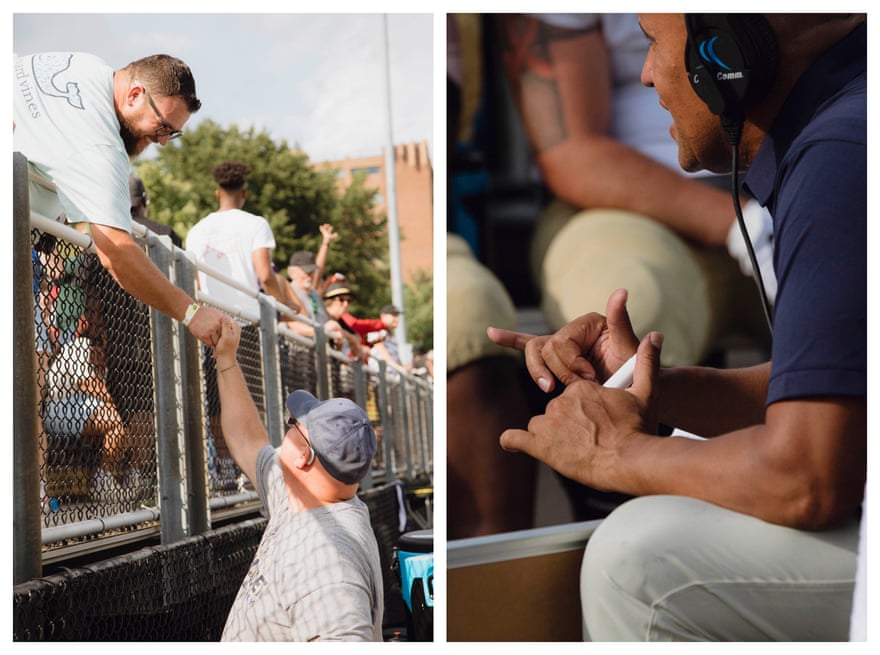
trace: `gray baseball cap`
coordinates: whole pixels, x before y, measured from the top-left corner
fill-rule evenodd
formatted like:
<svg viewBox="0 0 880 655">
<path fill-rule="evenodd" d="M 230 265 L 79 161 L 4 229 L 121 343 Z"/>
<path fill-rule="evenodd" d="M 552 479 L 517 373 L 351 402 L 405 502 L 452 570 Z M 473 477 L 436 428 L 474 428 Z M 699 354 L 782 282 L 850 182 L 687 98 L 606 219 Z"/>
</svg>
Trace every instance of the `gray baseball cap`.
<svg viewBox="0 0 880 655">
<path fill-rule="evenodd" d="M 296 251 L 291 257 L 289 261 L 289 265 L 301 268 L 304 272 L 311 273 L 317 269 L 316 259 L 314 253 L 307 251 Z"/>
<path fill-rule="evenodd" d="M 309 440 L 323 466 L 332 477 L 346 484 L 356 484 L 367 474 L 377 447 L 376 435 L 364 410 L 348 398 L 332 398 L 321 402 L 306 390 L 296 390 L 287 396 L 286 405 L 293 419 L 307 427 Z"/>
</svg>

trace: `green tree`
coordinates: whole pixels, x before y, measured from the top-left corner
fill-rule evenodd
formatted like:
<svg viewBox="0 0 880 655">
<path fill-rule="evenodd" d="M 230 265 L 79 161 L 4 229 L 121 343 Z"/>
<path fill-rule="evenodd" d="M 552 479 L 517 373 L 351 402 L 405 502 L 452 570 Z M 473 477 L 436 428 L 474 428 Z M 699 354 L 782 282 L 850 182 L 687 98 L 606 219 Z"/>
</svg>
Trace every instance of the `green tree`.
<svg viewBox="0 0 880 655">
<path fill-rule="evenodd" d="M 336 171 L 319 171 L 312 167 L 306 154 L 282 141 L 275 143 L 268 133 L 250 128 L 244 132 L 234 125 L 226 129 L 207 119 L 158 151 L 157 158 L 139 163 L 136 173 L 143 179 L 150 200 L 149 215 L 153 219 L 170 226 L 183 238 L 197 221 L 216 209 L 215 185 L 210 172 L 219 161 L 234 159 L 247 162 L 252 170 L 248 180 L 248 199 L 243 209 L 266 217 L 277 239 L 273 258 L 278 270 L 285 274 L 290 255 L 297 250 L 317 251 L 321 239 L 318 226 L 329 222 L 340 236 L 331 246 L 325 273 L 340 272 L 348 277 L 358 298 L 351 311 L 360 316 L 374 316 L 390 295 L 390 276 L 388 258 L 387 219 L 374 211 L 375 189 L 368 189 L 362 176 L 341 194 L 337 186 Z"/>
<path fill-rule="evenodd" d="M 413 275 L 411 283 L 404 286 L 404 299 L 406 315 L 407 339 L 412 345 L 421 344 L 425 351 L 432 350 L 434 346 L 433 341 L 433 277 L 431 272 L 419 269 Z"/>
</svg>

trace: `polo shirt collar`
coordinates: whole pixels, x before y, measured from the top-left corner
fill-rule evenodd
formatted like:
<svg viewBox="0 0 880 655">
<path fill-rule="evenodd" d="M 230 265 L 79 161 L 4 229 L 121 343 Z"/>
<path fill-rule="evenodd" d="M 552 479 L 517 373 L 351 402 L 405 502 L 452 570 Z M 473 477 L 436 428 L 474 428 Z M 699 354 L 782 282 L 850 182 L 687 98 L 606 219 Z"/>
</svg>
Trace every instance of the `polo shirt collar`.
<svg viewBox="0 0 880 655">
<path fill-rule="evenodd" d="M 770 130 L 764 139 L 745 177 L 745 185 L 763 207 L 767 205 L 774 189 L 776 174 L 782 158 L 801 131 L 812 119 L 816 111 L 824 101 L 832 96 L 866 68 L 867 27 L 864 21 L 822 55 L 808 68 L 797 82 L 776 117 Z"/>
</svg>

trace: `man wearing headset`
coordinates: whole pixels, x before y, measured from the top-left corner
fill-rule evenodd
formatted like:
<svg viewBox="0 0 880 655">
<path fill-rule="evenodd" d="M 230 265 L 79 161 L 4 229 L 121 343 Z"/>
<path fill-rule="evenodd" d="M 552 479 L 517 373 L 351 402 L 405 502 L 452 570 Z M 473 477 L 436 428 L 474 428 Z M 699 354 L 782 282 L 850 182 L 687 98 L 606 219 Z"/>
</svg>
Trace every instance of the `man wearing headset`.
<svg viewBox="0 0 880 655">
<path fill-rule="evenodd" d="M 772 317 L 772 361 L 749 369 L 659 368 L 662 335 L 653 331 L 639 341 L 628 321 L 625 290 L 612 293 L 604 315 L 586 314 L 547 338 L 489 329 L 493 341 L 524 350 L 531 375 L 542 389 L 551 390 L 559 379 L 567 388 L 524 430 L 509 430 L 500 437 L 503 448 L 528 453 L 586 485 L 638 496 L 615 510 L 590 538 L 584 557 L 581 586 L 586 635 L 595 640 L 845 640 L 849 633 L 866 467 L 867 270 L 866 261 L 866 17 L 862 15 L 652 15 L 640 15 L 640 24 L 651 43 L 642 74 L 643 83 L 656 89 L 661 105 L 670 112 L 682 169 L 728 171 L 735 156 L 747 173 L 744 185 L 773 215 L 778 289 Z M 599 386 L 634 353 L 638 355 L 632 387 L 622 391 Z M 707 438 L 657 438 L 658 420 Z"/>
</svg>

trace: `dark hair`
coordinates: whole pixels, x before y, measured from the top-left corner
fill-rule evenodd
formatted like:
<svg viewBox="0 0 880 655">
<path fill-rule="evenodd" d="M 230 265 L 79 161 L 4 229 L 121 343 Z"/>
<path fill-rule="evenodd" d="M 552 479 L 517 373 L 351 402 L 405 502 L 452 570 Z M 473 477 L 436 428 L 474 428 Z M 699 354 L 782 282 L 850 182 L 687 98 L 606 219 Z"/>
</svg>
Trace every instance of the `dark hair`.
<svg viewBox="0 0 880 655">
<path fill-rule="evenodd" d="M 212 171 L 212 175 L 217 185 L 226 190 L 233 191 L 243 188 L 246 182 L 246 177 L 250 174 L 251 169 L 246 163 L 239 161 L 224 161 L 214 167 Z"/>
<path fill-rule="evenodd" d="M 148 87 L 149 92 L 158 97 L 179 97 L 183 99 L 190 113 L 195 113 L 201 108 L 201 102 L 196 95 L 195 81 L 189 66 L 179 59 L 169 55 L 161 54 L 156 54 L 132 62 L 123 69 L 130 72 L 133 79 L 137 79 Z"/>
</svg>

